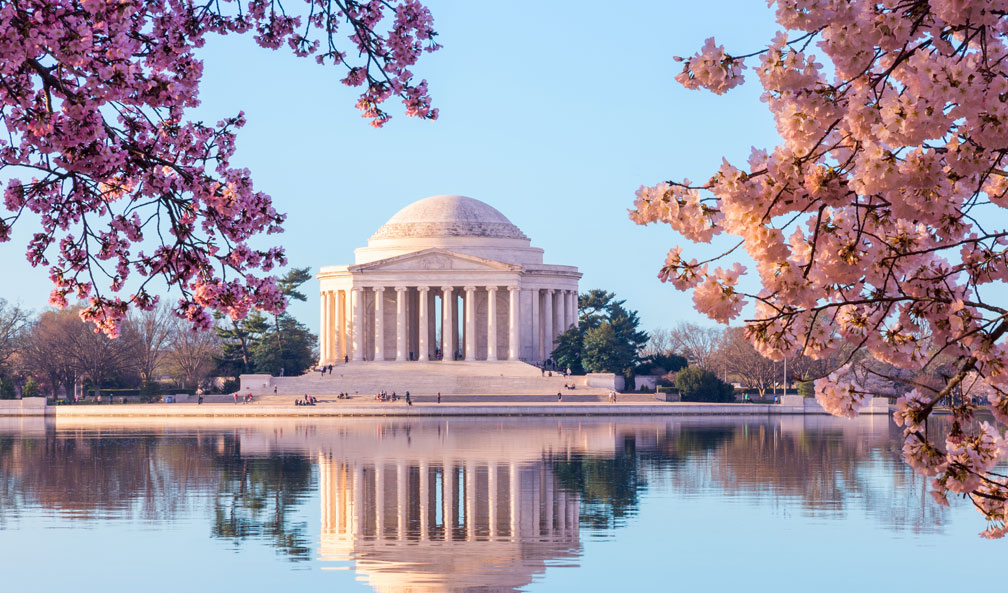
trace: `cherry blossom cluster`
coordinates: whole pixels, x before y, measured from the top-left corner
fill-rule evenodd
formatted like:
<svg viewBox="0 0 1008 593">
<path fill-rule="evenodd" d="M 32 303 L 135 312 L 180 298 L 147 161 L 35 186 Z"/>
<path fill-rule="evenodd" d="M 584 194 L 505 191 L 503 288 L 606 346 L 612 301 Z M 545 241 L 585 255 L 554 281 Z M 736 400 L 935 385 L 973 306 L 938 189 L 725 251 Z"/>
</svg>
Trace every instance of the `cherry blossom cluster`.
<svg viewBox="0 0 1008 593">
<path fill-rule="evenodd" d="M 345 84 L 364 87 L 359 107 L 375 126 L 389 119 L 381 104 L 391 97 L 401 97 L 409 115 L 435 119 L 425 81 L 414 82 L 411 68 L 422 53 L 437 50 L 430 12 L 416 1 L 297 0 L 284 5 L 276 0 L 22 0 L 0 3 L 0 118 L 7 132 L 0 140 L 0 166 L 7 178 L 0 221 L 0 242 L 9 241 L 15 223 L 38 225 L 26 249 L 30 264 L 48 267 L 54 288 L 49 303 L 64 308 L 71 299 L 86 302 L 82 317 L 113 337 L 130 307 L 154 308 L 164 284 L 181 293 L 175 311 L 198 327 L 209 327 L 212 309 L 240 319 L 252 308 L 278 313 L 286 304 L 270 270 L 286 263 L 282 247 L 252 247 L 254 238 L 282 231 L 283 218 L 267 195 L 254 189 L 250 171 L 231 165 L 237 130 L 246 122 L 242 113 L 212 125 L 187 119 L 187 110 L 198 105 L 202 63 L 195 54 L 209 35 L 251 34 L 259 46 L 275 49 L 287 46 L 296 54 L 347 69 Z"/>
<path fill-rule="evenodd" d="M 905 457 L 915 468 L 934 477 L 936 500 L 950 491 L 970 497 L 991 523 L 987 536 L 1004 535 L 1008 490 L 992 465 L 1005 456 L 1004 438 L 993 425 L 979 423 L 974 414 L 984 406 L 1002 426 L 1008 422 L 1008 227 L 1008 68 L 1008 0 L 781 0 L 774 3 L 781 30 L 763 50 L 743 56 L 730 55 L 710 38 L 676 78 L 687 88 L 704 88 L 720 94 L 742 83 L 747 59 L 764 89 L 762 97 L 773 116 L 782 143 L 770 150 L 753 149 L 746 163 L 726 161 L 703 183 L 667 181 L 640 189 L 630 216 L 637 224 L 666 223 L 692 242 L 707 242 L 722 234 L 738 237 L 759 278 L 759 291 L 742 293 L 739 274 L 714 267 L 711 260 L 690 259 L 679 245 L 670 250 L 658 277 L 694 294 L 697 309 L 721 323 L 738 317 L 743 310 L 755 312 L 746 322 L 747 335 L 761 353 L 776 359 L 801 354 L 823 358 L 853 344 L 852 366 L 873 360 L 873 372 L 888 379 L 883 367 L 946 377 L 941 383 L 910 377 L 914 389 L 898 400 L 896 417 L 906 429 Z M 847 366 L 816 382 L 817 399 L 833 414 L 852 416 L 873 391 Z M 946 439 L 927 439 L 927 417 L 939 403 L 952 406 L 954 420 Z"/>
</svg>

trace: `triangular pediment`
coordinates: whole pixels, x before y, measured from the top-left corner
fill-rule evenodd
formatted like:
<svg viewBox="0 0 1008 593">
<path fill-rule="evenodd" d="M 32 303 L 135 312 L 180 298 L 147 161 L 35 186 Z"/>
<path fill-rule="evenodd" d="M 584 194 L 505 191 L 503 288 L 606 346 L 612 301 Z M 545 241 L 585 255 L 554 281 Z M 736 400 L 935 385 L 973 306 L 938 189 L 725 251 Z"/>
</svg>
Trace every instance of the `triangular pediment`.
<svg viewBox="0 0 1008 593">
<path fill-rule="evenodd" d="M 520 271 L 522 266 L 455 252 L 440 248 L 429 249 L 356 265 L 349 266 L 350 272 L 371 271 L 423 271 L 446 270 L 473 271 Z"/>
</svg>

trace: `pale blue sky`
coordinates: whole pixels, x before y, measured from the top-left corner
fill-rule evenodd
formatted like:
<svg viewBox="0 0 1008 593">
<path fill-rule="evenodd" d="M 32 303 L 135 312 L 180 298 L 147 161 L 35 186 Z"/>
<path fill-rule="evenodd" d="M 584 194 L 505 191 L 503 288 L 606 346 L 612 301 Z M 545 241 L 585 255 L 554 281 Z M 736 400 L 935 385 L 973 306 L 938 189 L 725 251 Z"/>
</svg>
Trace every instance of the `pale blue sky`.
<svg viewBox="0 0 1008 593">
<path fill-rule="evenodd" d="M 692 54 L 711 34 L 741 54 L 768 42 L 776 29 L 772 14 L 762 2 L 476 2 L 429 0 L 443 50 L 425 56 L 414 72 L 428 80 L 441 119 L 430 123 L 405 117 L 397 104 L 387 127 L 375 131 L 353 108 L 357 92 L 338 83 L 342 73 L 280 51 L 259 50 L 247 36 L 212 40 L 203 51 L 205 63 L 201 106 L 196 115 L 211 122 L 244 109 L 249 123 L 239 134 L 234 165 L 251 168 L 258 188 L 272 195 L 278 209 L 289 214 L 282 240 L 292 266 L 351 264 L 354 250 L 401 207 L 428 195 L 456 193 L 484 200 L 505 214 L 545 251 L 547 263 L 577 265 L 583 273 L 581 287 L 610 289 L 640 311 L 644 328 L 666 327 L 680 320 L 707 321 L 693 311 L 691 298 L 655 278 L 666 251 L 681 239 L 667 228 L 635 226 L 625 215 L 639 186 L 671 178 L 703 179 L 716 169 L 723 155 L 736 162 L 746 159 L 752 146 L 769 147 L 778 142 L 772 119 L 759 98 L 759 85 L 750 83 L 723 97 L 683 89 L 672 78 L 682 67 L 672 56 Z M 3 267 L 1 297 L 38 309 L 45 306 L 49 288 L 46 270 L 30 268 L 22 259 L 30 230 L 22 226 L 11 243 L 0 245 Z M 318 326 L 317 284 L 308 284 L 309 303 L 295 305 L 292 312 L 315 331 Z M 686 250 L 702 256 L 709 246 Z"/>
</svg>

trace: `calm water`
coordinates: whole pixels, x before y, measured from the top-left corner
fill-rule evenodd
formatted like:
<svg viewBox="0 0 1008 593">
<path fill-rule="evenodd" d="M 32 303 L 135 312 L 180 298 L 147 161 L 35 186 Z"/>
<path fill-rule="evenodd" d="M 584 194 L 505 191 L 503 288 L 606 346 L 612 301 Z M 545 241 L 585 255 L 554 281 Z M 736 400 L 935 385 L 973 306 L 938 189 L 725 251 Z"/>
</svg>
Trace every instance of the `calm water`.
<svg viewBox="0 0 1008 593">
<path fill-rule="evenodd" d="M 680 590 L 727 591 L 947 591 L 961 588 L 961 574 L 937 566 L 1002 567 L 1008 543 L 981 541 L 982 519 L 962 500 L 945 509 L 933 505 L 922 480 L 901 463 L 896 429 L 879 416 L 848 421 L 824 417 L 721 419 L 717 418 L 585 420 L 534 419 L 181 421 L 167 426 L 147 421 L 104 423 L 0 419 L 0 591 L 296 591 L 455 592 Z"/>
</svg>

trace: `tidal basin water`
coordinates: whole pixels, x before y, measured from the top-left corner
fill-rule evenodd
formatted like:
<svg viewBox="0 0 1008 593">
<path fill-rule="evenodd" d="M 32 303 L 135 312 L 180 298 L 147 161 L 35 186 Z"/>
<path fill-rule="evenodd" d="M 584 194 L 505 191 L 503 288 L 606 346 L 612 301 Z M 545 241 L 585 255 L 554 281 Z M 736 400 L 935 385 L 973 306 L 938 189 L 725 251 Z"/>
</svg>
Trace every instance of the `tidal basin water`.
<svg viewBox="0 0 1008 593">
<path fill-rule="evenodd" d="M 798 416 L 781 418 L 553 419 L 548 418 L 244 420 L 240 419 L 75 421 L 0 418 L 0 591 L 456 592 L 569 591 L 949 591 L 1003 576 L 1008 542 L 980 540 L 984 520 L 963 500 L 938 508 L 927 493 L 925 481 L 901 463 L 897 430 L 885 416 L 849 420 Z"/>
</svg>

